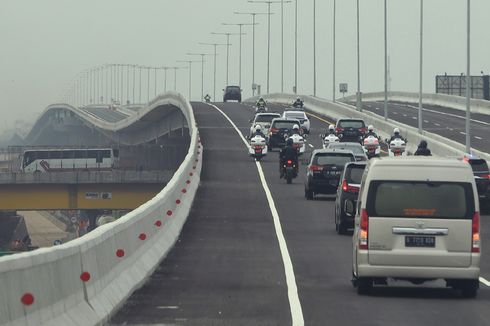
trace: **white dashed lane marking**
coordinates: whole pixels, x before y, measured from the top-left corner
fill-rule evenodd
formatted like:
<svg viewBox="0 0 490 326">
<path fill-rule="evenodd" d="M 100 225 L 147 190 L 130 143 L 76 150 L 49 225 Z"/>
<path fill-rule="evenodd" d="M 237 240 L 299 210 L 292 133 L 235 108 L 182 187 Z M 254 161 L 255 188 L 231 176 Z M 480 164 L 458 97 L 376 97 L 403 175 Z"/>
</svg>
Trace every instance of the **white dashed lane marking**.
<svg viewBox="0 0 490 326">
<path fill-rule="evenodd" d="M 490 282 L 484 278 L 482 277 L 480 277 L 479 280 L 480 282 L 488 287 L 490 287 Z"/>
</svg>

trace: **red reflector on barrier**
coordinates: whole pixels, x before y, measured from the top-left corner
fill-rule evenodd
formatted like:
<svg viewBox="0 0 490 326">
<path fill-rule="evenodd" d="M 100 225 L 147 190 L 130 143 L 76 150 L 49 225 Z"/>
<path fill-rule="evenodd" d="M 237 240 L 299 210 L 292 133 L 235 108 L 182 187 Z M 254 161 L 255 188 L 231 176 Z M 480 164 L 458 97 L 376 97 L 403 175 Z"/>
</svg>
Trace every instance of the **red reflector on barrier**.
<svg viewBox="0 0 490 326">
<path fill-rule="evenodd" d="M 116 252 L 116 256 L 120 258 L 124 256 L 125 254 L 124 250 L 120 249 L 119 248 Z"/>
<path fill-rule="evenodd" d="M 25 293 L 21 298 L 21 302 L 25 305 L 32 305 L 34 302 L 34 298 L 33 294 L 29 293 Z"/>
<path fill-rule="evenodd" d="M 91 277 L 90 273 L 86 272 L 84 272 L 80 275 L 80 279 L 84 282 L 88 282 L 89 281 Z"/>
<path fill-rule="evenodd" d="M 186 183 L 189 184 L 192 182 L 189 180 L 187 180 Z"/>
<path fill-rule="evenodd" d="M 168 216 L 172 216 L 173 212 L 170 210 L 168 210 L 167 213 Z"/>
<path fill-rule="evenodd" d="M 139 239 L 143 241 L 146 240 L 146 236 L 147 237 L 145 233 L 141 233 L 139 236 Z"/>
<path fill-rule="evenodd" d="M 188 174 L 191 176 L 193 176 L 193 173 L 191 172 Z"/>
<path fill-rule="evenodd" d="M 196 166 L 193 166 L 193 169 L 196 169 Z"/>
<path fill-rule="evenodd" d="M 186 193 L 188 191 L 186 189 L 182 189 L 182 193 Z"/>
<path fill-rule="evenodd" d="M 158 219 L 155 223 L 155 226 L 160 227 L 162 226 L 162 222 L 159 220 Z"/>
<path fill-rule="evenodd" d="M 176 202 L 176 204 L 181 204 L 181 200 L 179 199 L 177 199 Z"/>
</svg>

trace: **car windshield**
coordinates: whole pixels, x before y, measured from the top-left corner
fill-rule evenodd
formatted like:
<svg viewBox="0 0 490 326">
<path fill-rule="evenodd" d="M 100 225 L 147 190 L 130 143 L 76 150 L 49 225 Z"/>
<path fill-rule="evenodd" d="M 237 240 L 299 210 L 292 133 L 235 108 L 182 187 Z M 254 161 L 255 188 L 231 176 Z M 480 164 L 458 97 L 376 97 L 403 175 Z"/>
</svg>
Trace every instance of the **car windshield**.
<svg viewBox="0 0 490 326">
<path fill-rule="evenodd" d="M 273 124 L 273 128 L 280 129 L 293 129 L 293 126 L 299 122 L 295 121 L 275 121 Z"/>
<path fill-rule="evenodd" d="M 352 154 L 344 153 L 318 153 L 320 154 L 316 154 L 313 160 L 312 164 L 317 165 L 336 165 L 343 166 L 347 163 L 355 161 L 355 160 Z"/>
<path fill-rule="evenodd" d="M 285 112 L 285 117 L 289 119 L 306 119 L 305 113 L 299 112 Z"/>
<path fill-rule="evenodd" d="M 350 128 L 359 129 L 364 127 L 365 125 L 363 121 L 355 120 L 344 120 L 339 122 L 338 127 L 345 128 Z"/>
<path fill-rule="evenodd" d="M 275 115 L 271 114 L 269 115 L 258 115 L 255 120 L 255 122 L 271 122 L 273 119 L 278 117 L 278 115 Z"/>
<path fill-rule="evenodd" d="M 231 92 L 240 92 L 240 87 L 236 86 L 230 86 L 226 88 L 226 91 Z"/>
<path fill-rule="evenodd" d="M 487 172 L 489 171 L 488 166 L 485 160 L 481 159 L 472 159 L 474 160 L 469 160 L 469 164 L 470 164 L 474 172 Z"/>
<path fill-rule="evenodd" d="M 472 203 L 472 187 L 470 183 L 434 182 L 382 181 L 373 181 L 370 186 L 368 199 L 367 200 L 368 212 L 370 216 L 383 217 L 428 218 L 471 218 L 474 210 Z"/>
<path fill-rule="evenodd" d="M 362 176 L 366 167 L 363 165 L 351 165 L 346 168 L 345 177 L 345 178 L 349 183 L 360 184 L 361 182 Z"/>
<path fill-rule="evenodd" d="M 346 150 L 352 151 L 355 155 L 362 154 L 364 154 L 364 151 L 361 145 L 359 144 L 346 145 L 341 143 L 333 143 L 329 144 L 328 148 L 332 148 Z"/>
</svg>

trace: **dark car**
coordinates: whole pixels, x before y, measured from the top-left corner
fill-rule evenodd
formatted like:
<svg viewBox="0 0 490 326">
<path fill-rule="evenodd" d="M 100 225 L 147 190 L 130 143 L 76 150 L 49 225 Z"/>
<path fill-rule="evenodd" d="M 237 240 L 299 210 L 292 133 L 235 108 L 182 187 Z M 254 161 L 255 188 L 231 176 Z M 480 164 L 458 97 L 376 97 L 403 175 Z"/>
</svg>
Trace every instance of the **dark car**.
<svg viewBox="0 0 490 326">
<path fill-rule="evenodd" d="M 345 234 L 349 228 L 353 228 L 359 190 L 362 176 L 366 166 L 366 162 L 358 162 L 354 163 L 347 163 L 341 175 L 335 203 L 335 220 L 336 230 L 338 234 Z"/>
<path fill-rule="evenodd" d="M 298 120 L 288 119 L 278 118 L 280 119 L 273 119 L 270 126 L 269 133 L 268 150 L 271 150 L 276 147 L 283 148 L 286 144 L 285 135 L 286 133 L 290 134 L 293 130 L 293 126 L 296 125 L 300 126 L 300 122 Z"/>
<path fill-rule="evenodd" d="M 339 184 L 339 180 L 345 165 L 350 162 L 355 162 L 355 155 L 350 151 L 331 149 L 321 149 L 313 151 L 307 170 L 307 176 L 305 186 L 305 195 L 306 199 L 311 200 L 317 194 L 335 194 Z"/>
<path fill-rule="evenodd" d="M 361 143 L 364 138 L 365 134 L 367 131 L 366 125 L 362 119 L 339 119 L 336 124 L 336 133 L 340 140 L 340 142 L 356 142 Z"/>
<path fill-rule="evenodd" d="M 228 86 L 222 91 L 224 91 L 223 100 L 223 102 L 226 102 L 231 100 L 235 100 L 239 102 L 241 102 L 242 98 L 241 93 L 241 88 L 238 86 Z"/>
<path fill-rule="evenodd" d="M 361 144 L 354 142 L 331 142 L 333 143 L 329 143 L 327 148 L 331 149 L 348 150 L 352 151 L 356 159 L 356 161 L 367 161 L 368 159 L 363 147 Z"/>
<path fill-rule="evenodd" d="M 473 155 L 464 155 L 463 160 L 467 162 L 471 165 L 475 177 L 475 181 L 477 188 L 480 202 L 482 206 L 487 206 L 484 208 L 490 209 L 490 172 L 486 160 L 480 158 Z"/>
</svg>

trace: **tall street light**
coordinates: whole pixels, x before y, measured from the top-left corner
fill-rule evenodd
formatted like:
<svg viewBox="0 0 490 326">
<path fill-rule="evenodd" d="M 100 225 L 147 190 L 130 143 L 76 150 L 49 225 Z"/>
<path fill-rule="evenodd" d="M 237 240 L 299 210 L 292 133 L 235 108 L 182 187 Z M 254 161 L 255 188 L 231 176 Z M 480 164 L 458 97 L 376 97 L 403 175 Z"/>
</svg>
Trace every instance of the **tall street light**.
<svg viewBox="0 0 490 326">
<path fill-rule="evenodd" d="M 336 100 L 336 0 L 334 0 L 333 5 L 333 71 L 333 87 L 332 92 L 333 90 L 332 97 L 334 103 Z"/>
<path fill-rule="evenodd" d="M 387 121 L 388 119 L 388 68 L 388 64 L 387 59 L 388 61 L 387 46 L 387 0 L 384 0 L 384 120 Z"/>
<path fill-rule="evenodd" d="M 186 60 L 179 60 L 176 62 L 188 63 L 189 74 L 188 91 L 188 98 L 190 102 L 192 98 L 192 63 L 198 62 L 200 61 Z"/>
<path fill-rule="evenodd" d="M 423 119 L 422 114 L 422 95 L 423 81 L 422 77 L 423 71 L 423 0 L 420 0 L 420 46 L 419 51 L 420 49 L 420 55 L 419 59 L 420 63 L 419 68 L 419 95 L 418 118 L 418 130 L 421 135 L 423 127 L 422 123 Z"/>
<path fill-rule="evenodd" d="M 238 26 L 239 28 L 239 75 L 239 86 L 241 89 L 242 85 L 242 35 L 245 35 L 242 31 L 243 26 L 251 25 L 253 24 L 247 23 L 236 23 L 238 24 L 231 23 L 233 24 L 227 23 L 222 23 L 222 25 L 231 26 Z"/>
<path fill-rule="evenodd" d="M 164 68 L 164 92 L 167 92 L 167 72 L 169 68 L 170 70 L 170 67 L 162 67 L 163 70 Z"/>
<path fill-rule="evenodd" d="M 234 14 L 247 15 L 252 15 L 252 28 L 253 32 L 252 45 L 252 93 L 254 97 L 255 95 L 256 86 L 255 81 L 255 25 L 259 25 L 256 22 L 256 16 L 259 15 L 268 15 L 267 13 L 251 12 L 234 12 Z"/>
<path fill-rule="evenodd" d="M 204 57 L 207 56 L 213 55 L 214 54 L 202 53 L 187 53 L 187 55 L 196 56 L 196 55 L 201 56 L 201 95 L 201 101 L 204 100 L 204 62 Z"/>
<path fill-rule="evenodd" d="M 357 0 L 357 99 L 356 104 L 357 110 L 362 112 L 362 102 L 360 90 L 360 31 L 359 33 L 360 27 L 360 21 L 359 4 L 359 0 Z"/>
<path fill-rule="evenodd" d="M 214 76 L 213 78 L 214 82 L 213 101 L 217 102 L 216 101 L 216 82 L 217 56 L 217 46 L 227 46 L 227 44 L 217 43 L 203 43 L 201 42 L 198 44 L 203 45 L 210 45 L 214 47 Z"/>
<path fill-rule="evenodd" d="M 470 153 L 471 149 L 470 126 L 471 113 L 470 108 L 470 84 L 471 80 L 470 71 L 471 56 L 470 49 L 470 22 L 471 24 L 470 15 L 470 0 L 467 0 L 467 61 L 466 84 L 466 153 Z"/>
<path fill-rule="evenodd" d="M 230 36 L 233 35 L 237 35 L 237 33 L 219 33 L 213 32 L 210 34 L 217 35 L 226 35 L 227 39 L 226 44 L 227 48 L 226 61 L 226 86 L 230 85 L 229 84 L 229 49 L 231 45 L 230 42 Z"/>
<path fill-rule="evenodd" d="M 268 5 L 268 39 L 267 70 L 267 93 L 271 92 L 270 91 L 270 49 L 271 23 L 271 5 L 274 4 L 283 3 L 283 0 L 277 1 L 266 1 L 248 0 L 248 2 L 253 3 L 264 3 Z"/>
<path fill-rule="evenodd" d="M 176 93 L 177 89 L 177 71 L 180 69 L 186 69 L 186 67 L 169 67 L 169 69 L 173 69 L 174 71 L 174 90 Z"/>
<path fill-rule="evenodd" d="M 313 96 L 316 96 L 317 83 L 316 72 L 316 0 L 313 0 Z"/>
</svg>

